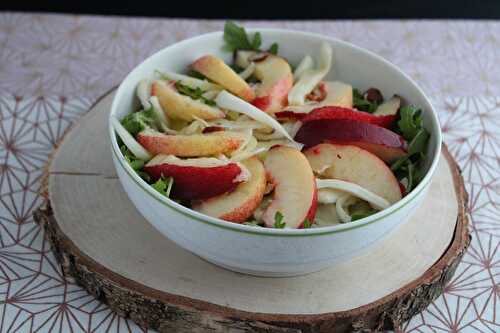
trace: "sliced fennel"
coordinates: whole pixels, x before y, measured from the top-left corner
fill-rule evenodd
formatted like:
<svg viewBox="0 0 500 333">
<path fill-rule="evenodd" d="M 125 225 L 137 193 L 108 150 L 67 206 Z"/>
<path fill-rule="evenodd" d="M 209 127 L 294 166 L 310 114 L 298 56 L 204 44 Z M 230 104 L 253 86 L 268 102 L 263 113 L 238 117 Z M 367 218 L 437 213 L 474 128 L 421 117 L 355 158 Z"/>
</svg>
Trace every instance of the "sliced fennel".
<svg viewBox="0 0 500 333">
<path fill-rule="evenodd" d="M 331 68 L 332 58 L 332 49 L 330 45 L 326 43 L 323 43 L 320 48 L 318 68 L 305 70 L 298 81 L 294 85 L 288 95 L 288 99 L 289 105 L 304 105 L 306 95 L 310 93 L 316 86 L 329 72 Z"/>
<path fill-rule="evenodd" d="M 267 141 L 271 140 L 282 139 L 286 137 L 280 132 L 274 130 L 273 132 L 269 133 L 270 134 L 257 132 L 256 131 L 255 136 L 256 138 L 261 141 Z"/>
<path fill-rule="evenodd" d="M 152 165 L 162 164 L 166 163 L 181 166 L 211 167 L 223 166 L 231 163 L 231 162 L 212 157 L 206 157 L 188 158 L 182 159 L 173 155 L 159 154 L 149 161 L 147 165 L 151 166 Z"/>
<path fill-rule="evenodd" d="M 283 127 L 280 123 L 266 113 L 256 107 L 237 97 L 224 90 L 219 94 L 215 100 L 216 103 L 219 108 L 226 109 L 244 114 L 275 129 L 276 131 L 281 133 L 285 137 L 291 141 L 295 141 L 293 139 Z"/>
<path fill-rule="evenodd" d="M 253 136 L 253 130 L 251 129 L 246 129 L 240 133 L 244 134 L 245 138 L 243 142 L 231 155 L 233 156 L 245 150 L 251 150 L 255 148 L 257 144 L 256 140 Z"/>
<path fill-rule="evenodd" d="M 207 121 L 195 115 L 193 115 L 193 118 L 198 121 L 206 127 L 210 126 L 209 125 Z"/>
<path fill-rule="evenodd" d="M 250 172 L 243 164 L 236 162 L 236 163 L 240 168 L 240 174 L 235 178 L 233 180 L 234 183 L 244 182 L 248 181 L 251 177 L 252 176 Z"/>
<path fill-rule="evenodd" d="M 273 132 L 269 134 L 256 132 L 255 135 L 259 140 L 266 141 L 271 140 L 280 139 L 285 137 L 282 133 L 277 131 L 273 131 Z M 282 124 L 282 126 L 291 137 L 294 137 L 296 133 L 297 133 L 301 126 L 301 123 L 297 121 L 298 122 L 288 122 L 284 124 Z"/>
<path fill-rule="evenodd" d="M 239 153 L 232 156 L 230 160 L 234 162 L 238 162 L 242 161 L 259 154 L 262 153 L 263 153 L 269 150 L 269 148 L 255 148 L 257 149 L 247 151 L 243 151 Z"/>
<path fill-rule="evenodd" d="M 210 90 L 208 91 L 207 91 L 201 95 L 204 98 L 209 100 L 213 100 L 217 95 L 220 92 L 217 90 Z"/>
<path fill-rule="evenodd" d="M 237 162 L 245 160 L 260 153 L 267 151 L 269 149 L 263 148 L 257 148 L 258 142 L 252 134 L 252 130 L 250 128 L 250 134 L 248 138 L 236 151 L 232 153 L 230 160 L 234 162 Z"/>
<path fill-rule="evenodd" d="M 337 213 L 335 204 L 319 204 L 317 208 L 316 214 L 313 226 L 316 227 L 322 227 L 335 225 L 341 223 Z"/>
<path fill-rule="evenodd" d="M 295 136 L 302 125 L 302 123 L 298 121 L 294 121 L 296 122 L 289 122 L 283 125 L 283 126 L 287 131 L 290 135 L 291 137 L 295 137 Z"/>
<path fill-rule="evenodd" d="M 206 126 L 205 127 L 206 122 L 199 118 L 194 120 L 188 125 L 189 126 L 183 128 L 179 133 L 187 135 L 198 134 L 200 134 Z"/>
<path fill-rule="evenodd" d="M 170 126 L 169 120 L 166 116 L 163 109 L 160 104 L 158 99 L 156 96 L 152 96 L 149 98 L 149 102 L 153 108 L 156 117 L 162 130 L 167 133 L 173 131 L 169 129 L 169 124 Z"/>
<path fill-rule="evenodd" d="M 336 202 L 340 196 L 341 196 L 346 193 L 341 191 L 329 188 L 323 188 L 318 190 L 318 202 L 324 204 L 331 204 L 336 203 Z"/>
<path fill-rule="evenodd" d="M 208 81 L 195 78 L 185 75 L 177 73 L 171 72 L 165 72 L 157 71 L 162 78 L 170 80 L 179 81 L 183 84 L 192 88 L 199 88 L 203 90 L 215 90 L 219 91 L 223 89 L 219 85 L 208 82 Z"/>
<path fill-rule="evenodd" d="M 285 139 L 277 139 L 275 140 L 263 141 L 259 141 L 257 145 L 257 148 L 266 148 L 266 151 L 273 147 L 274 146 L 278 145 L 287 146 L 293 148 L 294 148 L 300 151 L 303 147 L 304 145 L 295 141 L 291 142 Z"/>
<path fill-rule="evenodd" d="M 248 79 L 254 72 L 256 67 L 255 63 L 252 62 L 241 72 L 237 74 L 244 80 Z"/>
<path fill-rule="evenodd" d="M 356 198 L 348 194 L 345 194 L 338 198 L 338 199 L 335 206 L 336 208 L 337 215 L 341 221 L 343 223 L 347 223 L 352 221 L 352 219 L 347 210 L 348 206 L 356 201 Z"/>
<path fill-rule="evenodd" d="M 152 158 L 151 154 L 138 143 L 135 139 L 123 126 L 115 117 L 111 117 L 111 123 L 116 132 L 126 146 L 129 150 L 135 157 L 144 160 L 148 160 Z"/>
<path fill-rule="evenodd" d="M 303 145 L 299 143 L 290 141 L 285 139 L 259 142 L 255 139 L 255 136 L 252 136 L 252 140 L 248 143 L 244 149 L 233 155 L 231 158 L 232 161 L 241 161 L 249 158 L 256 155 L 263 154 L 270 150 L 273 146 L 280 145 L 291 147 L 296 149 L 300 151 L 302 149 Z"/>
<path fill-rule="evenodd" d="M 219 119 L 209 122 L 208 121 L 209 126 L 218 126 L 223 127 L 229 129 L 265 129 L 269 128 L 268 126 L 262 123 L 252 119 L 246 120 L 240 120 L 238 119 L 234 121 L 229 120 L 225 119 Z"/>
<path fill-rule="evenodd" d="M 136 90 L 137 96 L 139 99 L 141 103 L 144 110 L 148 110 L 151 106 L 150 101 L 152 81 L 148 79 L 142 79 L 138 84 Z"/>
<path fill-rule="evenodd" d="M 295 70 L 293 74 L 294 80 L 294 82 L 300 79 L 304 73 L 305 71 L 310 70 L 314 67 L 314 62 L 311 56 L 307 55 L 301 60 L 301 61 Z"/>
<path fill-rule="evenodd" d="M 335 179 L 316 179 L 317 189 L 330 188 L 346 192 L 356 197 L 366 201 L 372 206 L 377 209 L 381 210 L 389 207 L 390 203 L 385 199 L 370 191 L 358 185 L 353 183 Z"/>
<path fill-rule="evenodd" d="M 265 196 L 259 205 L 255 210 L 253 214 L 253 216 L 257 221 L 261 221 L 263 216 L 264 212 L 270 204 L 272 200 L 272 196 Z"/>
</svg>

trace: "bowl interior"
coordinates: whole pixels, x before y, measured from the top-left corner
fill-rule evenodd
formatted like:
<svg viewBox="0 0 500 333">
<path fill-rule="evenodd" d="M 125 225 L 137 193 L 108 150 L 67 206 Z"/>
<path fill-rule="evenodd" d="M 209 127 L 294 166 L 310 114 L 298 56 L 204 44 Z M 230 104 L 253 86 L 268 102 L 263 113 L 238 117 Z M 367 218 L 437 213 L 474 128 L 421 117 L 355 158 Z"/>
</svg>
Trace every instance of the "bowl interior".
<svg viewBox="0 0 500 333">
<path fill-rule="evenodd" d="M 345 42 L 315 34 L 275 29 L 257 29 L 262 35 L 264 49 L 274 42 L 278 42 L 280 55 L 288 59 L 292 65 L 297 65 L 304 56 L 309 54 L 316 60 L 321 42 L 327 42 L 332 45 L 333 53 L 333 65 L 327 79 L 343 81 L 363 90 L 373 86 L 380 89 L 386 99 L 395 94 L 402 96 L 407 103 L 419 106 L 423 109 L 424 126 L 428 129 L 431 134 L 426 163 L 426 175 L 417 188 L 404 198 L 384 211 L 392 210 L 412 199 L 417 191 L 428 182 L 431 176 L 439 158 L 441 144 L 441 134 L 438 120 L 435 112 L 427 97 L 414 81 L 389 62 L 370 52 Z M 189 65 L 200 56 L 208 54 L 213 54 L 220 57 L 229 62 L 232 57 L 231 53 L 223 50 L 223 42 L 222 33 L 218 32 L 203 35 L 183 41 L 168 47 L 151 56 L 135 68 L 125 79 L 120 86 L 115 96 L 110 114 L 120 119 L 138 108 L 139 104 L 135 94 L 135 89 L 139 81 L 144 78 L 153 77 L 155 71 L 171 71 L 185 73 Z M 115 136 L 111 134 L 112 146 L 115 151 L 119 151 Z M 380 212 L 367 218 L 350 223 L 358 223 L 375 218 L 382 212 Z"/>
</svg>

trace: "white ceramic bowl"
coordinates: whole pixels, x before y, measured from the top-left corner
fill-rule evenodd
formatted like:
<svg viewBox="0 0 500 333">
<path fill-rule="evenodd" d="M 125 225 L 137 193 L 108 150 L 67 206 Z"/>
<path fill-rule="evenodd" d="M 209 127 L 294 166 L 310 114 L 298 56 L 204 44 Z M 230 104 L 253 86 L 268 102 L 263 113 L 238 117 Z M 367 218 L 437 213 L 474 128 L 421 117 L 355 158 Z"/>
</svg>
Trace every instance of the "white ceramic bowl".
<svg viewBox="0 0 500 333">
<path fill-rule="evenodd" d="M 428 149 L 427 173 L 423 180 L 411 193 L 389 208 L 369 217 L 346 224 L 301 230 L 291 229 L 267 229 L 231 223 L 196 212 L 160 195 L 139 177 L 126 162 L 121 154 L 111 124 L 109 128 L 113 159 L 122 186 L 138 210 L 158 231 L 180 246 L 211 262 L 231 270 L 261 276 L 293 276 L 317 271 L 357 255 L 368 247 L 381 239 L 410 216 L 418 207 L 426 193 L 440 155 L 441 133 L 436 113 L 429 100 L 415 82 L 396 67 L 375 54 L 342 41 L 315 34 L 275 29 L 257 29 L 262 35 L 264 48 L 275 42 L 279 42 L 279 54 L 287 58 L 292 64 L 297 64 L 306 53 L 315 56 L 322 42 L 330 43 L 333 49 L 334 65 L 328 77 L 343 81 L 362 89 L 377 87 L 387 97 L 397 93 L 410 103 L 422 107 L 424 111 L 424 125 L 432 134 Z M 214 54 L 230 62 L 232 54 L 224 51 L 222 33 L 218 32 L 199 36 L 172 45 L 154 54 L 139 65 L 127 76 L 118 89 L 109 115 L 121 118 L 139 107 L 134 90 L 139 80 L 153 76 L 155 70 L 166 70 L 184 72 L 189 64 L 202 55 Z"/>
</svg>

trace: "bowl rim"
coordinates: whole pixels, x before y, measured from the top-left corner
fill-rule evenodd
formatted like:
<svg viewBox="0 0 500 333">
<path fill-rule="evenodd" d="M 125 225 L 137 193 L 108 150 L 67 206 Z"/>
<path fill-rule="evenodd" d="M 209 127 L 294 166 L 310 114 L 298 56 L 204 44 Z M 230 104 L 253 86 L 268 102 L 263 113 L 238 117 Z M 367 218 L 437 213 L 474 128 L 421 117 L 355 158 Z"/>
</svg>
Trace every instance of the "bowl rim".
<svg viewBox="0 0 500 333">
<path fill-rule="evenodd" d="M 432 120 L 436 125 L 437 131 L 430 134 L 435 137 L 436 146 L 431 165 L 421 182 L 407 195 L 389 207 L 370 216 L 352 222 L 323 227 L 303 229 L 295 229 L 287 228 L 281 229 L 258 227 L 230 222 L 203 214 L 182 205 L 160 194 L 136 174 L 120 152 L 111 120 L 117 110 L 118 98 L 124 88 L 124 82 L 146 62 L 152 59 L 161 57 L 162 53 L 173 47 L 193 42 L 210 37 L 223 36 L 223 32 L 219 31 L 203 34 L 174 43 L 154 53 L 132 69 L 122 81 L 119 86 L 113 99 L 108 119 L 108 129 L 111 141 L 111 149 L 119 165 L 132 180 L 149 196 L 171 209 L 193 220 L 231 231 L 249 234 L 265 236 L 299 237 L 328 235 L 360 228 L 377 222 L 393 214 L 414 201 L 429 184 L 433 176 L 441 155 L 442 135 L 439 120 L 436 111 L 429 98 L 414 80 L 398 67 L 382 57 L 371 51 L 333 37 L 326 36 L 316 33 L 306 32 L 289 29 L 269 28 L 251 28 L 246 30 L 250 32 L 266 32 L 301 36 L 301 37 L 318 39 L 335 44 L 339 44 L 355 52 L 360 52 L 380 62 L 398 72 L 421 95 L 430 107 L 429 111 Z"/>
</svg>

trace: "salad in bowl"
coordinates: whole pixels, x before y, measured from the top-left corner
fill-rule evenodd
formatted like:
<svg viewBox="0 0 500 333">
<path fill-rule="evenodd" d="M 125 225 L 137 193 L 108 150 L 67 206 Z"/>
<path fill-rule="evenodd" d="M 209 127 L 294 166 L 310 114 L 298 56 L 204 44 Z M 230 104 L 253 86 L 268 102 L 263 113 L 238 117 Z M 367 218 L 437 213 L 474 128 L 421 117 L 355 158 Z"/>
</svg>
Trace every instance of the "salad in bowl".
<svg viewBox="0 0 500 333">
<path fill-rule="evenodd" d="M 407 103 L 403 95 L 384 96 L 378 88 L 360 89 L 348 82 L 332 78 L 332 65 L 335 61 L 331 44 L 321 43 L 316 58 L 305 52 L 300 62 L 293 63 L 280 53 L 278 42 L 262 50 L 260 33 L 249 34 L 242 28 L 228 21 L 223 35 L 227 52 L 233 52 L 232 63 L 212 54 L 202 55 L 181 72 L 158 70 L 150 77 L 145 77 L 137 83 L 136 94 L 140 107 L 120 119 L 112 116 L 111 121 L 123 157 L 142 180 L 162 195 L 194 211 L 232 223 L 268 228 L 315 228 L 347 223 L 366 218 L 395 204 L 412 191 L 424 177 L 427 148 L 431 135 L 424 126 L 421 107 Z"/>
</svg>

